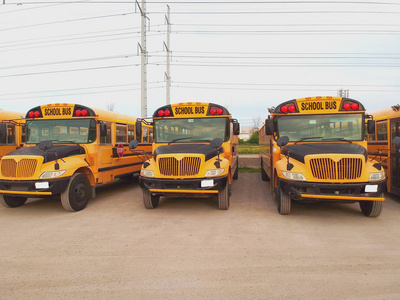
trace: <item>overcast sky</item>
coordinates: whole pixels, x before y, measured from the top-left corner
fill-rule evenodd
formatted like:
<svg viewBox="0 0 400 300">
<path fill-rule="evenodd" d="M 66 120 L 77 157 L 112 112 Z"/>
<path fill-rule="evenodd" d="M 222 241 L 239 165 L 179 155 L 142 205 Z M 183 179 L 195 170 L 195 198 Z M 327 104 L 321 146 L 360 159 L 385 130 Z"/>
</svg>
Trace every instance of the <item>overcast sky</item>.
<svg viewBox="0 0 400 300">
<path fill-rule="evenodd" d="M 166 54 L 164 44 L 167 39 L 166 13 L 168 4 L 171 10 L 171 103 L 196 101 L 217 103 L 226 106 L 244 127 L 253 125 L 253 119 L 266 119 L 269 108 L 289 99 L 311 96 L 336 96 L 339 89 L 349 90 L 349 96 L 362 102 L 369 112 L 400 103 L 400 1 L 300 1 L 147 1 L 146 8 L 148 20 L 147 37 L 148 64 L 147 69 L 148 93 L 148 117 L 166 102 Z M 0 108 L 25 113 L 32 107 L 50 103 L 76 103 L 104 109 L 114 103 L 116 111 L 140 117 L 141 93 L 140 88 L 141 74 L 139 49 L 141 16 L 134 1 L 30 1 L 0 0 Z"/>
</svg>

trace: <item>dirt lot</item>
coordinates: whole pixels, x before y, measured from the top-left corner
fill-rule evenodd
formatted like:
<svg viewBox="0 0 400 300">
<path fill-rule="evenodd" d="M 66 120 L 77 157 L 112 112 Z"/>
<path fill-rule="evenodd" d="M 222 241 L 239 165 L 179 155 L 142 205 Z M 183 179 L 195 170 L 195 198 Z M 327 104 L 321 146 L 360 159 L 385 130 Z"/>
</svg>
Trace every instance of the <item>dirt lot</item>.
<svg viewBox="0 0 400 300">
<path fill-rule="evenodd" d="M 387 197 L 382 215 L 378 218 L 363 217 L 358 204 L 307 204 L 295 203 L 289 216 L 279 215 L 266 183 L 261 181 L 259 174 L 242 173 L 234 184 L 230 210 L 219 211 L 216 199 L 162 199 L 158 208 L 154 210 L 143 209 L 141 191 L 136 181 L 120 181 L 97 189 L 97 198 L 91 201 L 85 210 L 75 213 L 65 212 L 59 202 L 50 199 L 29 201 L 25 206 L 13 209 L 0 207 L 0 299 L 384 299 L 400 299 L 400 199 L 395 197 Z"/>
</svg>

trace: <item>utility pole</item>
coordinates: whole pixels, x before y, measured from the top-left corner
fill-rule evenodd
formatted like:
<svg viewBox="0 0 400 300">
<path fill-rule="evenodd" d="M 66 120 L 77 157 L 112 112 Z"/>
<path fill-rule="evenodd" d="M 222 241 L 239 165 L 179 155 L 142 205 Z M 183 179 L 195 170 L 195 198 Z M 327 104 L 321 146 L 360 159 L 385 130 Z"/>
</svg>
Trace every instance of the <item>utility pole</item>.
<svg viewBox="0 0 400 300">
<path fill-rule="evenodd" d="M 142 18 L 141 19 L 141 44 L 139 45 L 141 52 L 141 117 L 146 119 L 147 115 L 147 64 L 146 59 L 147 61 L 146 38 L 146 18 L 145 0 L 140 1 L 142 2 L 140 6 L 137 0 L 135 1 L 141 13 Z"/>
<path fill-rule="evenodd" d="M 170 8 L 167 4 L 167 14 L 166 18 L 167 28 L 167 42 L 166 44 L 164 43 L 167 52 L 166 59 L 167 60 L 166 67 L 166 71 L 165 75 L 167 83 L 166 86 L 166 104 L 170 104 L 170 89 L 171 85 L 170 66 L 170 34 L 171 30 L 170 15 Z"/>
</svg>

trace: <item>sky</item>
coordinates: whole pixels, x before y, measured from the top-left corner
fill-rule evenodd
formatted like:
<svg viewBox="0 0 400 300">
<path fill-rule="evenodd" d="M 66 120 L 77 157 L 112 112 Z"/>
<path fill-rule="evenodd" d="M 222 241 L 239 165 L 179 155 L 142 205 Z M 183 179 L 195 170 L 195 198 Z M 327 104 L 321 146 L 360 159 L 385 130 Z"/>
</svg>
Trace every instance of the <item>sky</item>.
<svg viewBox="0 0 400 300">
<path fill-rule="evenodd" d="M 147 101 L 147 116 L 151 116 L 157 108 L 166 104 L 167 24 L 167 4 L 170 9 L 170 49 L 171 103 L 186 102 L 211 102 L 224 105 L 243 126 L 259 125 L 268 115 L 268 109 L 288 100 L 312 96 L 337 96 L 340 89 L 348 91 L 350 97 L 363 103 L 368 113 L 400 103 L 400 1 L 390 0 L 364 1 L 359 0 L 349 1 L 160 1 L 146 1 Z M 52 103 L 76 103 L 95 108 L 107 109 L 114 105 L 114 111 L 141 117 L 141 15 L 142 1 L 60 1 L 0 0 L 0 108 L 20 112 L 23 116 L 32 107 Z"/>
</svg>

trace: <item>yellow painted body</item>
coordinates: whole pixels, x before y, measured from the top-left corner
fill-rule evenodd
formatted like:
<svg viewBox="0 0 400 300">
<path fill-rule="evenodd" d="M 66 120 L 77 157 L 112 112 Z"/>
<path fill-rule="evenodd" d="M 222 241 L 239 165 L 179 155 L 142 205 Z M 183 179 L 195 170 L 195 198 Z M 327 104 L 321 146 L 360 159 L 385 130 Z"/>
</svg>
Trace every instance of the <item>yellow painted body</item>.
<svg viewBox="0 0 400 300">
<path fill-rule="evenodd" d="M 23 146 L 25 135 L 24 127 L 25 121 L 22 116 L 24 114 L 16 112 L 8 111 L 0 109 L 0 122 L 7 124 L 7 136 L 1 138 L 0 143 L 0 159 L 6 154 L 10 152 Z"/>
<path fill-rule="evenodd" d="M 114 180 L 115 178 L 140 172 L 141 165 L 145 159 L 145 155 L 132 155 L 127 143 L 132 139 L 137 138 L 136 133 L 135 126 L 137 118 L 135 117 L 99 109 L 94 109 L 95 115 L 78 117 L 71 114 L 74 110 L 75 104 L 50 104 L 35 108 L 42 112 L 42 116 L 37 118 L 27 118 L 26 121 L 35 120 L 62 120 L 93 119 L 96 123 L 96 139 L 88 143 L 82 143 L 78 144 L 85 149 L 85 154 L 70 156 L 56 160 L 59 165 L 59 169 L 66 172 L 60 176 L 55 178 L 41 179 L 40 176 L 45 172 L 52 172 L 57 171 L 54 160 L 49 162 L 44 162 L 44 156 L 26 155 L 8 155 L 1 160 L 0 169 L 0 181 L 38 181 L 36 182 L 58 180 L 64 178 L 69 178 L 76 173 L 84 173 L 88 178 L 92 187 L 98 184 L 104 184 Z M 145 153 L 151 151 L 151 144 L 148 137 L 152 137 L 152 130 L 150 126 L 145 125 L 141 128 L 150 134 L 144 140 L 142 135 L 135 152 Z M 28 192 L 15 190 L 0 190 L 0 194 L 6 194 L 21 195 L 29 197 L 37 195 L 49 195 L 49 192 L 41 192 L 40 190 Z M 102 143 L 100 137 L 100 123 L 108 123 L 110 131 L 110 141 Z M 16 174 L 12 174 L 9 166 L 27 160 L 32 164 L 36 166 L 18 170 Z M 123 146 L 123 155 L 120 157 L 116 155 L 119 144 Z M 25 147 L 33 147 L 38 144 L 26 144 Z M 53 132 L 57 132 L 57 128 L 52 128 Z M 117 127 L 120 130 L 117 138 Z M 121 128 L 127 131 L 121 133 Z M 75 145 L 70 143 L 65 143 L 65 145 Z"/>
</svg>

